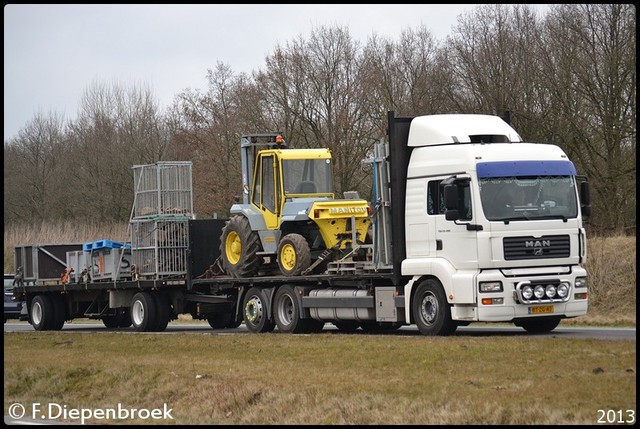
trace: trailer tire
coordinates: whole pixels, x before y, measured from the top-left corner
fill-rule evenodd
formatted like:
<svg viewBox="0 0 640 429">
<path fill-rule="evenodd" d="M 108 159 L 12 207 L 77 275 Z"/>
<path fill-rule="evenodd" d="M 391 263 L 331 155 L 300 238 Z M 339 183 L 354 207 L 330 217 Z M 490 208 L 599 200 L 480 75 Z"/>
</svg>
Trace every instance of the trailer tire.
<svg viewBox="0 0 640 429">
<path fill-rule="evenodd" d="M 224 270 L 228 274 L 235 278 L 250 277 L 256 274 L 262 265 L 264 259 L 258 254 L 261 250 L 261 244 L 259 236 L 255 231 L 252 231 L 250 224 L 247 218 L 241 215 L 236 215 L 227 221 L 223 230 L 220 241 L 220 253 Z"/>
<path fill-rule="evenodd" d="M 59 295 L 54 295 L 50 297 L 53 305 L 53 315 L 49 329 L 57 331 L 61 330 L 64 325 L 66 318 L 66 303 L 63 297 Z"/>
<path fill-rule="evenodd" d="M 149 332 L 154 331 L 157 324 L 157 318 L 158 310 L 155 298 L 149 292 L 137 292 L 132 299 L 130 309 L 132 324 L 135 330 L 139 332 Z"/>
<path fill-rule="evenodd" d="M 311 265 L 311 253 L 309 245 L 305 238 L 301 235 L 296 233 L 291 233 L 284 236 L 280 241 L 277 252 L 277 259 L 280 270 L 285 276 L 294 276 L 299 275 Z"/>
<path fill-rule="evenodd" d="M 313 319 L 301 319 L 302 309 L 295 291 L 293 287 L 288 285 L 284 285 L 279 288 L 275 295 L 273 308 L 274 318 L 279 331 L 286 333 L 303 333 L 310 332 L 312 328 L 312 323 Z"/>
<path fill-rule="evenodd" d="M 54 306 L 49 296 L 45 295 L 37 295 L 32 299 L 29 314 L 31 323 L 35 330 L 40 331 L 45 331 L 50 329 L 54 314 Z"/>
<path fill-rule="evenodd" d="M 419 284 L 412 301 L 412 312 L 414 320 L 421 334 L 429 336 L 448 336 L 455 332 L 457 325 L 451 318 L 451 309 L 441 285 L 436 279 L 426 279 Z"/>
<path fill-rule="evenodd" d="M 562 318 L 558 317 L 550 317 L 548 318 L 539 318 L 528 320 L 523 320 L 515 322 L 515 325 L 523 328 L 529 333 L 534 334 L 538 334 L 547 333 L 555 329 L 559 324 Z"/>
<path fill-rule="evenodd" d="M 156 324 L 152 331 L 159 332 L 163 332 L 166 328 L 171 318 L 172 309 L 167 298 L 164 294 L 158 292 L 153 294 L 152 295 L 156 301 L 157 311 Z"/>
<path fill-rule="evenodd" d="M 109 329 L 113 329 L 118 327 L 118 319 L 116 315 L 110 315 L 102 317 L 102 321 L 105 327 Z"/>
<path fill-rule="evenodd" d="M 265 294 L 261 289 L 253 287 L 249 289 L 243 301 L 243 316 L 245 324 L 249 331 L 256 333 L 271 332 L 275 327 L 275 323 L 268 316 L 267 305 L 268 307 L 268 301 Z"/>
</svg>

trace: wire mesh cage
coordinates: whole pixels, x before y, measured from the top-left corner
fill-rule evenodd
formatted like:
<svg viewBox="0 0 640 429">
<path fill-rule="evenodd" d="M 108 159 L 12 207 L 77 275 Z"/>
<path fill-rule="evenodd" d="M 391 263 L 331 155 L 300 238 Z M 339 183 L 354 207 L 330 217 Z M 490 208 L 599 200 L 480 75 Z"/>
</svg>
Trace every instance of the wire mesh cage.
<svg viewBox="0 0 640 429">
<path fill-rule="evenodd" d="M 134 178 L 134 218 L 151 217 L 161 215 L 193 215 L 192 184 L 192 163 L 188 161 L 163 161 L 154 164 L 133 166 Z"/>
<path fill-rule="evenodd" d="M 134 206 L 130 222 L 131 228 L 132 278 L 155 279 L 185 274 L 187 270 L 187 252 L 189 244 L 189 234 L 188 221 L 194 218 L 192 194 L 192 163 L 187 161 L 165 161 L 154 164 L 133 166 L 135 195 Z"/>
</svg>

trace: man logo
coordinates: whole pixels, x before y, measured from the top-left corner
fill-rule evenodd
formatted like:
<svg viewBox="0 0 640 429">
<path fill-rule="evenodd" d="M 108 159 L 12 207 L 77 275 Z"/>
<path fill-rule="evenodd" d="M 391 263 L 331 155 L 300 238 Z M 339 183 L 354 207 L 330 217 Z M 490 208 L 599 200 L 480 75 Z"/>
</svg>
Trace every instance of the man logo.
<svg viewBox="0 0 640 429">
<path fill-rule="evenodd" d="M 543 254 L 543 249 L 541 248 L 535 248 L 533 253 L 535 257 L 536 256 L 542 256 Z"/>
</svg>

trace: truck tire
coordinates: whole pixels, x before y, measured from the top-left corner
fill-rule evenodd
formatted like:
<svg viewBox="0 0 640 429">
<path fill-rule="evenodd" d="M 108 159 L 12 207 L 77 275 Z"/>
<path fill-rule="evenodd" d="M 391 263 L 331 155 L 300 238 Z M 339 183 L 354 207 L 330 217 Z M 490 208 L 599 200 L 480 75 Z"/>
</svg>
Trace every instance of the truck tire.
<svg viewBox="0 0 640 429">
<path fill-rule="evenodd" d="M 256 275 L 262 264 L 263 258 L 257 253 L 261 251 L 261 245 L 258 233 L 252 230 L 248 219 L 240 215 L 236 215 L 227 221 L 223 230 L 220 241 L 220 251 L 223 267 L 226 273 L 235 278 L 250 277 Z"/>
<path fill-rule="evenodd" d="M 268 303 L 264 292 L 260 289 L 255 287 L 249 289 L 243 301 L 243 316 L 245 324 L 249 331 L 256 333 L 271 332 L 275 327 L 275 323 L 269 318 L 267 309 Z"/>
<path fill-rule="evenodd" d="M 277 259 L 280 270 L 285 276 L 294 276 L 299 275 L 311 265 L 311 254 L 309 245 L 305 238 L 301 235 L 296 233 L 291 233 L 284 236 L 279 242 L 277 254 Z"/>
<path fill-rule="evenodd" d="M 451 318 L 451 310 L 442 287 L 438 281 L 433 279 L 426 279 L 419 284 L 412 301 L 412 314 L 415 322 L 419 330 L 423 335 L 432 336 L 445 336 L 450 335 L 456 330 L 457 325 Z"/>
<path fill-rule="evenodd" d="M 31 323 L 35 330 L 40 331 L 45 331 L 50 329 L 54 315 L 54 306 L 49 296 L 45 295 L 38 295 L 33 298 L 29 312 Z"/>
<path fill-rule="evenodd" d="M 524 328 L 528 333 L 535 334 L 547 333 L 555 329 L 559 324 L 562 318 L 558 317 L 552 317 L 546 318 L 537 318 L 529 320 L 522 320 L 515 322 L 515 325 Z"/>
<path fill-rule="evenodd" d="M 130 309 L 132 324 L 135 330 L 139 332 L 150 332 L 155 330 L 157 325 L 157 318 L 158 310 L 155 298 L 149 292 L 137 292 L 132 299 Z"/>
<path fill-rule="evenodd" d="M 301 319 L 302 309 L 293 286 L 285 285 L 279 288 L 275 294 L 273 307 L 274 311 L 274 318 L 279 331 L 287 333 L 306 333 L 311 332 L 315 325 L 311 323 L 316 321 L 312 319 Z"/>
</svg>

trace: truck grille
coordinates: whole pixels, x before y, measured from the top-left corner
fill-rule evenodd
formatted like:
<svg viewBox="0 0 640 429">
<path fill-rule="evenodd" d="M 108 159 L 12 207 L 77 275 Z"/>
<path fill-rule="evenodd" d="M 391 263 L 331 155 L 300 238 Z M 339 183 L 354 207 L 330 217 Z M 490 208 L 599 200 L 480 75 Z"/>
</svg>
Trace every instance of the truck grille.
<svg viewBox="0 0 640 429">
<path fill-rule="evenodd" d="M 570 239 L 568 235 L 555 235 L 551 236 L 545 236 L 537 238 L 533 237 L 503 237 L 504 259 L 509 260 L 538 259 L 553 258 L 562 258 L 570 256 Z"/>
</svg>

